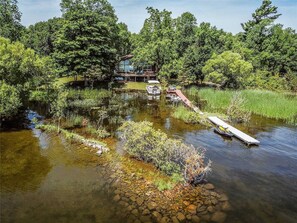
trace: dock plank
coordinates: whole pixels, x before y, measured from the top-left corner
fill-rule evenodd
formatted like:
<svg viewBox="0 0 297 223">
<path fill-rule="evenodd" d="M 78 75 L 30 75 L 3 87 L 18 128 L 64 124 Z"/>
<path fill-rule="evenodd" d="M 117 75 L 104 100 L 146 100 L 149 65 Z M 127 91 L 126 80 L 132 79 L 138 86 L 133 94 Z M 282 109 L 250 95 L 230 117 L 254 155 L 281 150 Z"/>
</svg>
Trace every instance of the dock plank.
<svg viewBox="0 0 297 223">
<path fill-rule="evenodd" d="M 228 129 L 232 134 L 249 145 L 258 145 L 260 142 L 252 137 L 239 130 L 223 121 L 217 117 L 215 116 L 211 116 L 207 118 L 216 125 L 221 126 Z"/>
</svg>

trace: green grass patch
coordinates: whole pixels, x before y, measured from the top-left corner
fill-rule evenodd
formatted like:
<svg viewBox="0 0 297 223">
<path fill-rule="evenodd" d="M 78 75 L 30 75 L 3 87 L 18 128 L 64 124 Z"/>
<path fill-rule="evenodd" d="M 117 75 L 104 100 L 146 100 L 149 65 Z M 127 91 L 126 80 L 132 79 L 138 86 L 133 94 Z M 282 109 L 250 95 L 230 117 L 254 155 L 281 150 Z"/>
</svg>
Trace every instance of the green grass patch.
<svg viewBox="0 0 297 223">
<path fill-rule="evenodd" d="M 136 90 L 146 90 L 147 83 L 143 82 L 128 82 L 124 85 L 123 89 Z"/>
<path fill-rule="evenodd" d="M 179 106 L 175 108 L 174 109 L 173 114 L 172 112 L 172 117 L 179 119 L 185 122 L 186 123 L 192 124 L 199 123 L 200 121 L 200 115 L 196 113 L 193 111 L 191 111 L 182 105 Z"/>
<path fill-rule="evenodd" d="M 249 111 L 255 114 L 270 118 L 285 120 L 289 123 L 297 124 L 297 96 L 292 94 L 275 92 L 263 90 L 240 90 L 242 96 L 246 101 L 242 109 L 246 111 Z M 219 111 L 226 110 L 229 105 L 232 98 L 236 91 L 228 90 L 223 91 L 221 90 L 205 89 L 201 89 L 198 94 L 202 99 L 206 99 L 207 103 L 206 110 L 211 111 Z"/>
<path fill-rule="evenodd" d="M 75 78 L 72 76 L 66 76 L 68 77 L 63 77 L 57 78 L 54 84 L 55 86 L 59 86 L 67 84 L 71 82 L 78 81 L 83 81 L 83 76 L 78 76 L 76 81 Z"/>
</svg>

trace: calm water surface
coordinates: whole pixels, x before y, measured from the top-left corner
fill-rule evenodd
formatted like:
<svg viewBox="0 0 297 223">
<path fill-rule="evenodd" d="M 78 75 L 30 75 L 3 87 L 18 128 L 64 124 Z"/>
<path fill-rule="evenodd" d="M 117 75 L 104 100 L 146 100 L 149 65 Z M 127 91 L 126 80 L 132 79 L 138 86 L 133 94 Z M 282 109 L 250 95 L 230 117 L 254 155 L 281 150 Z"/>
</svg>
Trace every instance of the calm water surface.
<svg viewBox="0 0 297 223">
<path fill-rule="evenodd" d="M 164 131 L 172 137 L 179 138 L 197 147 L 203 147 L 207 149 L 206 156 L 213 161 L 212 167 L 213 171 L 208 179 L 220 190 L 228 194 L 233 210 L 228 215 L 226 222 L 296 222 L 297 216 L 297 128 L 283 123 L 254 116 L 249 127 L 236 126 L 261 141 L 260 146 L 249 148 L 237 140 L 227 140 L 216 134 L 210 129 L 197 125 L 187 125 L 170 117 L 170 107 L 163 98 L 159 100 L 149 100 L 145 94 L 130 93 L 119 96 L 136 109 L 124 118 L 138 121 L 145 120 L 153 122 L 155 127 Z M 103 167 L 98 165 L 100 159 L 86 150 L 75 148 L 57 137 L 44 134 L 34 130 L 13 130 L 0 132 L 1 158 L 1 222 L 126 222 L 116 216 L 117 205 L 113 202 L 108 192 L 108 174 L 103 174 Z"/>
</svg>

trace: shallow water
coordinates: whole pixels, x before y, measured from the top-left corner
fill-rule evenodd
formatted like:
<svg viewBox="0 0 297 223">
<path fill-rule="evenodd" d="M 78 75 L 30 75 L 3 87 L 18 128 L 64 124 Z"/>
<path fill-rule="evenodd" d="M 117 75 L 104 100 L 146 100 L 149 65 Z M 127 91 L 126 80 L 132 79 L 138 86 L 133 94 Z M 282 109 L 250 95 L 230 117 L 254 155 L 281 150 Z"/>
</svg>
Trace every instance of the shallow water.
<svg viewBox="0 0 297 223">
<path fill-rule="evenodd" d="M 212 167 L 213 171 L 208 178 L 217 188 L 228 195 L 233 210 L 229 212 L 226 222 L 296 222 L 297 214 L 297 128 L 277 121 L 254 116 L 249 127 L 237 126 L 249 134 L 256 137 L 261 142 L 260 146 L 248 148 L 238 140 L 227 140 L 216 134 L 210 129 L 197 125 L 189 125 L 170 117 L 170 105 L 162 98 L 158 100 L 149 100 L 145 94 L 129 93 L 122 93 L 120 98 L 136 109 L 123 118 L 139 121 L 144 120 L 153 122 L 155 127 L 164 131 L 172 137 L 181 139 L 197 147 L 203 146 L 207 151 L 206 156 L 213 161 Z M 102 174 L 105 170 L 98 163 L 100 159 L 88 151 L 76 148 L 54 136 L 50 137 L 35 130 L 16 130 L 0 132 L 1 154 L 1 222 L 126 222 L 115 214 L 117 205 L 113 202 L 108 192 L 108 173 Z"/>
</svg>

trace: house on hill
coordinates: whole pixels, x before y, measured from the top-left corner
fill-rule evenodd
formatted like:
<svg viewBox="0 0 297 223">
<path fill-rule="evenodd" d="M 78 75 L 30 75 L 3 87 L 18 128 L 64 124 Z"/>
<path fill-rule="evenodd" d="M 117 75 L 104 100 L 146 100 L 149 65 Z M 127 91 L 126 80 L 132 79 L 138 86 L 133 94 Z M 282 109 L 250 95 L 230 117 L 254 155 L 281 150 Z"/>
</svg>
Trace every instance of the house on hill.
<svg viewBox="0 0 297 223">
<path fill-rule="evenodd" d="M 136 81 L 140 82 L 142 81 L 144 82 L 148 80 L 156 80 L 157 78 L 157 74 L 156 74 L 154 66 L 145 64 L 136 67 L 134 66 L 132 61 L 133 55 L 129 54 L 122 57 L 117 66 L 115 72 L 114 76 L 114 80 L 119 81 Z"/>
</svg>

